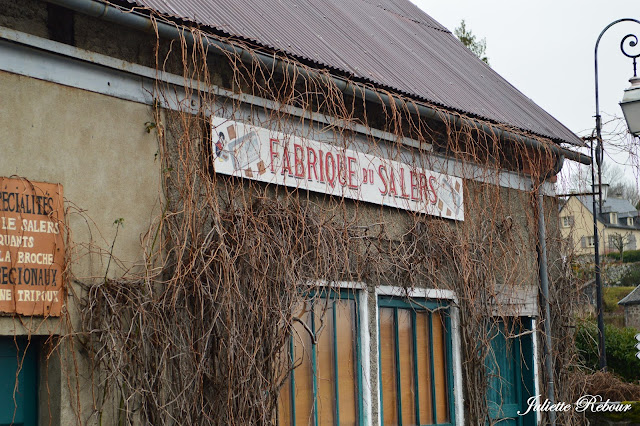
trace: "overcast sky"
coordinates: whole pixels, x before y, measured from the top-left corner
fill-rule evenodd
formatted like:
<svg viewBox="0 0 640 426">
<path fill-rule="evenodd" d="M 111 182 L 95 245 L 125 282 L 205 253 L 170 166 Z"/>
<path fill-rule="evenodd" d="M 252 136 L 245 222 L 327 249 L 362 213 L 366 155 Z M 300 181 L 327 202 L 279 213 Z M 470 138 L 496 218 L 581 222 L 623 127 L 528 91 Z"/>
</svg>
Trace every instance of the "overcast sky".
<svg viewBox="0 0 640 426">
<path fill-rule="evenodd" d="M 590 135 L 595 125 L 594 52 L 597 37 L 608 24 L 620 18 L 640 18 L 640 0 L 541 0 L 535 1 L 479 0 L 410 0 L 451 31 L 464 19 L 468 28 L 479 38 L 486 38 L 488 60 L 493 69 L 579 136 Z M 603 121 L 622 116 L 619 105 L 624 89 L 630 86 L 628 80 L 633 74 L 632 61 L 620 52 L 620 43 L 625 34 L 633 33 L 640 36 L 640 24 L 619 23 L 609 29 L 602 38 L 598 51 L 600 106 Z M 605 143 L 605 149 L 611 162 L 622 164 L 638 163 L 626 153 Z M 638 168 L 625 167 L 626 178 L 637 184 Z M 607 132 L 615 132 L 615 128 L 609 127 Z M 640 53 L 640 48 L 636 47 L 633 53 Z"/>
</svg>

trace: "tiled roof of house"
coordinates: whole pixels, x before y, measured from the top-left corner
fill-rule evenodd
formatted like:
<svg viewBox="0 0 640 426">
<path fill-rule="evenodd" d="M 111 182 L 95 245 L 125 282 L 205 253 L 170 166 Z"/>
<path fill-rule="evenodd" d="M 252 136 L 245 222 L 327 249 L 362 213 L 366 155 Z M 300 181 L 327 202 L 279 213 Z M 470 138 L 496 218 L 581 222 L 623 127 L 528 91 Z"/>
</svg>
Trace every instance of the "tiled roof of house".
<svg viewBox="0 0 640 426">
<path fill-rule="evenodd" d="M 607 226 L 610 226 L 624 228 L 638 228 L 638 224 L 636 220 L 632 226 L 627 226 L 626 218 L 634 218 L 638 217 L 638 212 L 629 200 L 613 197 L 608 197 L 603 203 L 602 214 L 599 220 Z M 593 215 L 593 205 L 591 196 L 575 196 L 585 207 Z M 618 219 L 620 222 L 617 224 L 611 224 L 608 219 L 608 213 L 617 213 Z M 625 219 L 622 222 L 621 219 Z"/>
<path fill-rule="evenodd" d="M 314 67 L 403 94 L 414 99 L 549 138 L 556 142 L 584 146 L 583 142 L 571 131 L 512 85 L 470 51 L 448 30 L 408 0 L 207 0 L 113 0 L 120 3 L 145 7 L 156 11 L 168 17 L 193 23 L 206 28 L 211 32 L 248 41 L 268 52 L 283 52 Z"/>
</svg>

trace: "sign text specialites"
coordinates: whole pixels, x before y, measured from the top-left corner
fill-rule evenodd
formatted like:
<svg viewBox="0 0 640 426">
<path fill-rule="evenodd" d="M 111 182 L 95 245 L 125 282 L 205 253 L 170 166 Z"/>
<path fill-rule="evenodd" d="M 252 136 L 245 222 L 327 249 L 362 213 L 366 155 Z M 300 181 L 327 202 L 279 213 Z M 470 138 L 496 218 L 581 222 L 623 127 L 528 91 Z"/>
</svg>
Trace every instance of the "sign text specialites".
<svg viewBox="0 0 640 426">
<path fill-rule="evenodd" d="M 23 179 L 0 177 L 0 312 L 39 316 L 59 316 L 63 301 L 64 242 L 62 233 L 63 219 L 63 199 L 62 186 L 57 184 L 34 182 Z"/>
</svg>

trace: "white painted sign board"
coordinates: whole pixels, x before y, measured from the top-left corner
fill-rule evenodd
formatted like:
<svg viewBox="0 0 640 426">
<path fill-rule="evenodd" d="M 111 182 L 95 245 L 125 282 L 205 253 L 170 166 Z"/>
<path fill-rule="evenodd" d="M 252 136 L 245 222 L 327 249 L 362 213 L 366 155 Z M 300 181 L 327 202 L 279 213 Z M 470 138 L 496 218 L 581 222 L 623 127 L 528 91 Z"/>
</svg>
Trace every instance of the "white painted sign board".
<svg viewBox="0 0 640 426">
<path fill-rule="evenodd" d="M 214 158 L 214 170 L 218 173 L 358 200 L 460 221 L 464 220 L 462 179 L 435 172 L 409 164 L 279 132 L 217 117 L 212 117 L 212 139 Z"/>
</svg>

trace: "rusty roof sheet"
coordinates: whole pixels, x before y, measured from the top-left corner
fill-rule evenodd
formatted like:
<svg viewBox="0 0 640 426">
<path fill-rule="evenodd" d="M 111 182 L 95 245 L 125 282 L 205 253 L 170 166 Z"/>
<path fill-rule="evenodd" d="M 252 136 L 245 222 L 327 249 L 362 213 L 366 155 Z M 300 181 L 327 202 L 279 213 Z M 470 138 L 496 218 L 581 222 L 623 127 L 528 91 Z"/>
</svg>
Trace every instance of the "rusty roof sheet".
<svg viewBox="0 0 640 426">
<path fill-rule="evenodd" d="M 208 27 L 226 34 L 248 40 L 271 49 L 291 54 L 320 68 L 325 68 L 347 74 L 358 80 L 394 90 L 411 97 L 494 122 L 504 124 L 561 142 L 583 146 L 582 141 L 571 131 L 514 87 L 462 45 L 452 33 L 407 0 L 120 0 L 152 9 L 162 14 Z"/>
</svg>

